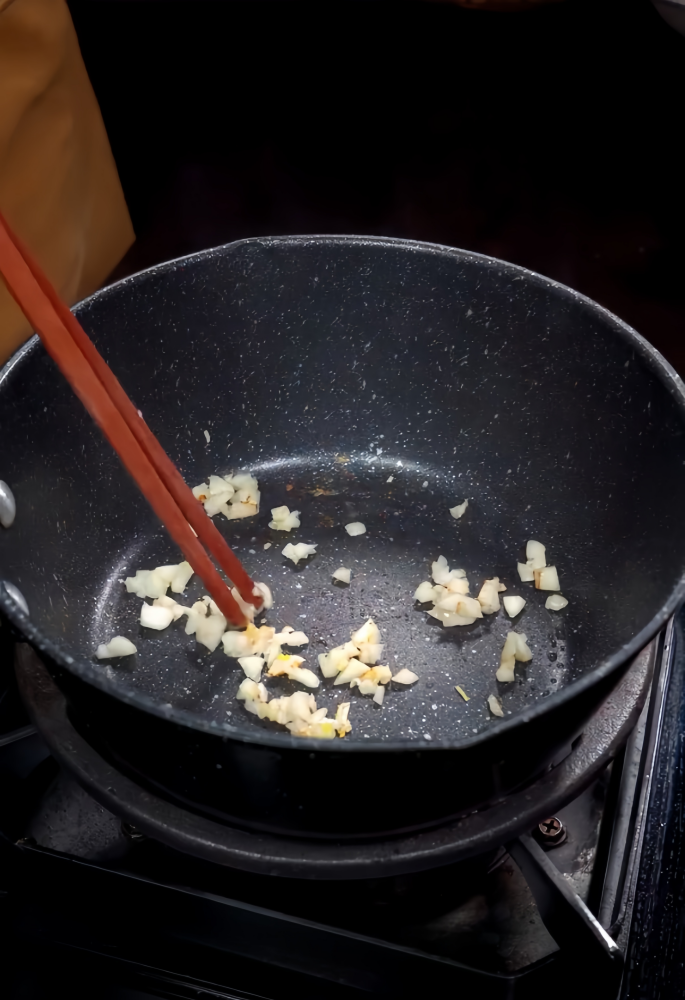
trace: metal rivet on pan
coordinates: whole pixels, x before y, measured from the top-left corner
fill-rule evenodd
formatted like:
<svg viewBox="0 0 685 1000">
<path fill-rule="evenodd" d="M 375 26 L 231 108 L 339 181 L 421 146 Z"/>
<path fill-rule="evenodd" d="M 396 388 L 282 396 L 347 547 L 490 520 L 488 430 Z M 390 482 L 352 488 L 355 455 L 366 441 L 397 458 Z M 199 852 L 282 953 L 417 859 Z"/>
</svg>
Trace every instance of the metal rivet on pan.
<svg viewBox="0 0 685 1000">
<path fill-rule="evenodd" d="M 7 581 L 0 581 L 0 584 L 4 587 L 7 594 L 27 617 L 29 616 L 29 610 L 28 605 L 21 591 L 13 584 Z"/>
<path fill-rule="evenodd" d="M 10 528 L 15 519 L 16 511 L 16 504 L 14 496 L 11 489 L 4 481 L 0 480 L 0 523 L 6 528 Z"/>
<path fill-rule="evenodd" d="M 567 839 L 567 832 L 562 822 L 556 816 L 552 816 L 541 821 L 535 831 L 536 836 L 540 843 L 545 847 L 557 847 Z"/>
</svg>

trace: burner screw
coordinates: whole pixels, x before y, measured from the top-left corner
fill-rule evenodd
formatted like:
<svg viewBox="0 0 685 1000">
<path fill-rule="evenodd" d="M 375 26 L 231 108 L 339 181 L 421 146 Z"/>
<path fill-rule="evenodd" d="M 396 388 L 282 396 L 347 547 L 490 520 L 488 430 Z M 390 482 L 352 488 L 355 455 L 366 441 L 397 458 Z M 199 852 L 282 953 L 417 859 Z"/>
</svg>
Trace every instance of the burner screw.
<svg viewBox="0 0 685 1000">
<path fill-rule="evenodd" d="M 121 823 L 121 830 L 124 836 L 130 840 L 136 842 L 142 841 L 146 839 L 146 835 L 143 833 L 133 825 L 125 821 Z"/>
<path fill-rule="evenodd" d="M 563 843 L 567 838 L 567 832 L 564 826 L 558 817 L 552 816 L 541 821 L 535 831 L 537 838 L 544 847 L 556 847 Z"/>
</svg>

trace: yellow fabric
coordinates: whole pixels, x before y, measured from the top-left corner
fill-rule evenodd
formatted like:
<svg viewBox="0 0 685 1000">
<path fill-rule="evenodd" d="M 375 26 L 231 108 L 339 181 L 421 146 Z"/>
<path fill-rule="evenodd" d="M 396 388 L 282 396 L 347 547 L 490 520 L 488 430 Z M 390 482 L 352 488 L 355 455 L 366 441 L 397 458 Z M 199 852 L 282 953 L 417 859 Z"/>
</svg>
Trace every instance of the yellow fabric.
<svg viewBox="0 0 685 1000">
<path fill-rule="evenodd" d="M 71 304 L 98 288 L 122 257 L 135 238 L 99 109 L 83 63 L 74 29 L 65 0 L 0 0 L 0 209 L 17 234 L 31 250 L 65 301 Z M 30 327 L 0 280 L 0 364 L 31 334 Z"/>
</svg>

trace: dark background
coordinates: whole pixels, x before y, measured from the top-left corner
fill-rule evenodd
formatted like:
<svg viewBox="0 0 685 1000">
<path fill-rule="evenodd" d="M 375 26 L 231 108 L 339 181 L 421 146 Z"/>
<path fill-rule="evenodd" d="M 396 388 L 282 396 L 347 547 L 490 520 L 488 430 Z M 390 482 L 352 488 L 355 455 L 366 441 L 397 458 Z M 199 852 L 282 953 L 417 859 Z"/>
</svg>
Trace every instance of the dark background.
<svg viewBox="0 0 685 1000">
<path fill-rule="evenodd" d="M 86 62 L 104 117 L 139 240 L 114 274 L 118 277 L 165 259 L 244 237 L 288 233 L 356 233 L 400 236 L 464 247 L 514 261 L 580 289 L 634 325 L 685 374 L 685 173 L 683 155 L 685 41 L 661 20 L 648 0 L 570 0 L 526 13 L 486 13 L 445 3 L 323 2 L 128 3 L 72 1 L 70 5 Z"/>
</svg>

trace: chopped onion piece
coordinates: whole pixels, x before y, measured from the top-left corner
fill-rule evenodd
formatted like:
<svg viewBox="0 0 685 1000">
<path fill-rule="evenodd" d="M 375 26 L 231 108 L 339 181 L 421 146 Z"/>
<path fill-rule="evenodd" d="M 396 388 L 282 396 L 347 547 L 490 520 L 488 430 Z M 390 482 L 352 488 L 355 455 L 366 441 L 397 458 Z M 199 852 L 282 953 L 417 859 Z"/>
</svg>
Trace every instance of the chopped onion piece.
<svg viewBox="0 0 685 1000">
<path fill-rule="evenodd" d="M 263 684 L 259 684 L 253 680 L 247 677 L 241 682 L 236 695 L 237 700 L 256 701 L 266 703 L 268 699 L 268 693 Z"/>
<path fill-rule="evenodd" d="M 544 545 L 531 539 L 527 544 L 526 549 L 526 555 L 527 565 L 532 569 L 543 569 L 546 565 L 546 550 Z"/>
<path fill-rule="evenodd" d="M 300 512 L 296 511 L 291 512 L 287 506 L 283 506 L 271 509 L 272 519 L 269 523 L 269 527 L 276 530 L 286 531 L 288 532 L 295 528 L 299 527 L 301 523 L 299 518 Z"/>
<path fill-rule="evenodd" d="M 440 621 L 447 627 L 469 625 L 473 624 L 476 620 L 476 617 L 470 617 L 462 616 L 455 612 L 451 612 L 434 607 L 428 611 L 428 614 Z"/>
<path fill-rule="evenodd" d="M 175 572 L 172 577 L 170 583 L 170 588 L 172 592 L 178 594 L 183 593 L 194 571 L 187 561 L 183 561 L 175 567 Z"/>
<path fill-rule="evenodd" d="M 206 616 L 198 616 L 195 623 L 195 634 L 197 642 L 205 646 L 211 653 L 217 648 L 227 627 L 227 623 L 226 619 L 217 608 L 216 611 L 210 615 Z"/>
<path fill-rule="evenodd" d="M 173 620 L 177 620 L 190 610 L 187 608 L 179 604 L 171 598 L 166 595 L 156 599 L 152 602 L 154 607 L 163 607 L 168 609 L 172 612 Z"/>
<path fill-rule="evenodd" d="M 108 643 L 98 645 L 96 655 L 98 659 L 110 658 L 131 655 L 137 652 L 137 648 L 131 640 L 121 636 L 114 636 Z"/>
<path fill-rule="evenodd" d="M 464 569 L 456 569 L 450 571 L 449 566 L 445 557 L 441 555 L 436 561 L 432 563 L 432 576 L 435 584 L 447 586 L 451 580 L 465 578 L 466 575 Z"/>
<path fill-rule="evenodd" d="M 435 609 L 455 613 L 462 617 L 474 619 L 483 617 L 483 611 L 479 600 L 463 595 L 449 593 L 438 600 L 435 605 Z"/>
<path fill-rule="evenodd" d="M 376 664 L 381 657 L 384 647 L 382 643 L 358 643 L 359 652 L 357 658 L 362 662 L 369 665 Z"/>
<path fill-rule="evenodd" d="M 255 582 L 255 585 L 253 589 L 253 595 L 262 598 L 262 603 L 261 607 L 266 610 L 273 608 L 273 598 L 272 593 L 268 585 L 262 582 Z"/>
<path fill-rule="evenodd" d="M 350 536 L 355 536 L 363 534 L 366 532 L 366 526 L 361 522 L 352 522 L 345 525 L 345 529 Z"/>
<path fill-rule="evenodd" d="M 256 627 L 253 623 L 249 623 L 245 631 L 228 631 L 221 637 L 226 655 L 233 657 L 261 654 L 266 654 L 273 643 L 275 636 L 275 628 L 266 626 Z"/>
<path fill-rule="evenodd" d="M 447 582 L 446 588 L 449 593 L 467 595 L 470 589 L 468 581 L 464 576 L 457 578 L 454 577 Z M 434 589 L 437 594 L 438 589 L 438 584 Z"/>
<path fill-rule="evenodd" d="M 277 676 L 286 675 L 292 680 L 297 681 L 308 687 L 313 688 L 319 686 L 319 680 L 313 672 L 306 668 L 301 668 L 300 664 L 304 662 L 303 658 L 295 655 L 279 654 L 269 668 L 268 673 L 269 676 Z"/>
<path fill-rule="evenodd" d="M 450 612 L 457 613 L 457 608 L 459 604 L 465 600 L 464 595 L 450 593 L 448 590 L 435 600 L 435 609 Z M 476 600 L 478 607 L 478 617 L 482 617 L 482 612 L 480 606 Z"/>
<path fill-rule="evenodd" d="M 213 496 L 220 495 L 226 493 L 232 496 L 234 492 L 234 487 L 224 478 L 217 475 L 210 475 L 208 482 L 209 494 Z"/>
<path fill-rule="evenodd" d="M 232 493 L 227 490 L 223 493 L 212 495 L 205 501 L 204 506 L 205 511 L 209 517 L 213 517 L 220 512 L 225 514 L 225 506 L 229 503 Z"/>
<path fill-rule="evenodd" d="M 499 587 L 499 578 L 496 577 L 485 581 L 478 596 L 478 601 L 482 609 L 485 614 L 493 614 L 500 610 Z"/>
<path fill-rule="evenodd" d="M 498 698 L 494 695 L 490 695 L 487 700 L 488 700 L 488 705 L 491 713 L 495 716 L 504 718 L 504 714 L 501 703 Z"/>
<path fill-rule="evenodd" d="M 512 633 L 516 636 L 516 646 L 515 657 L 517 661 L 526 662 L 532 660 L 532 653 L 527 644 L 527 638 L 525 634 Z"/>
<path fill-rule="evenodd" d="M 506 613 L 512 618 L 518 615 L 523 609 L 526 604 L 526 600 L 519 596 L 509 595 L 511 596 L 506 596 L 502 599 Z"/>
<path fill-rule="evenodd" d="M 352 658 L 344 669 L 339 673 L 334 682 L 335 687 L 336 686 L 348 683 L 354 679 L 361 676 L 366 673 L 369 669 L 368 665 L 362 663 L 355 658 Z"/>
<path fill-rule="evenodd" d="M 351 641 L 357 645 L 364 643 L 379 643 L 381 638 L 379 630 L 371 617 L 359 629 L 352 633 L 351 637 Z"/>
<path fill-rule="evenodd" d="M 429 581 L 424 581 L 419 586 L 415 592 L 414 599 L 420 603 L 432 602 L 435 600 L 433 584 Z"/>
<path fill-rule="evenodd" d="M 330 661 L 330 654 L 319 654 L 318 657 L 319 667 L 324 677 L 329 678 L 336 676 L 338 673 L 338 667 Z"/>
<path fill-rule="evenodd" d="M 525 635 L 513 632 L 509 632 L 501 655 L 500 667 L 497 672 L 496 677 L 498 681 L 505 683 L 513 682 L 515 661 L 526 662 L 532 660 L 532 653 L 528 647 Z"/>
<path fill-rule="evenodd" d="M 540 569 L 535 569 L 535 585 L 537 589 L 552 591 L 559 591 L 560 587 L 558 575 L 556 567 L 551 566 Z"/>
<path fill-rule="evenodd" d="M 239 502 L 239 503 L 234 502 L 230 505 L 223 508 L 221 512 L 229 519 L 239 519 L 253 516 L 258 513 L 258 507 L 256 504 Z"/>
<path fill-rule="evenodd" d="M 173 619 L 173 611 L 169 608 L 151 605 L 145 603 L 141 606 L 140 623 L 142 626 L 157 630 L 162 630 L 169 626 Z"/>
<path fill-rule="evenodd" d="M 173 592 L 182 593 L 193 572 L 189 564 L 185 561 L 177 565 L 162 566 L 152 570 L 137 570 L 135 577 L 126 578 L 125 583 L 127 591 L 141 597 L 157 598 L 165 595 L 167 590 L 171 586 Z"/>
<path fill-rule="evenodd" d="M 294 544 L 289 542 L 282 551 L 282 555 L 292 560 L 295 565 L 300 561 L 306 559 L 310 556 L 316 554 L 317 543 L 313 544 L 301 543 Z"/>
<path fill-rule="evenodd" d="M 545 606 L 548 610 L 559 611 L 568 605 L 568 600 L 560 594 L 552 594 L 546 599 Z"/>
<path fill-rule="evenodd" d="M 351 578 L 351 571 L 349 568 L 341 567 L 332 574 L 334 579 L 349 585 Z"/>
<path fill-rule="evenodd" d="M 342 737 L 352 729 L 348 719 L 349 703 L 344 703 L 338 706 L 335 719 L 331 720 L 326 718 L 327 710 L 317 708 L 314 696 L 301 691 L 296 692 L 291 696 L 268 700 L 268 693 L 263 685 L 246 678 L 239 687 L 237 698 L 245 702 L 245 707 L 250 713 L 285 726 L 293 735 L 314 738 L 335 738 L 336 733 Z"/>
<path fill-rule="evenodd" d="M 375 691 L 373 695 L 373 701 L 379 705 L 382 705 L 385 693 L 385 688 L 382 686 L 378 686 Z"/>
<path fill-rule="evenodd" d="M 522 582 L 533 582 L 535 578 L 534 572 L 527 564 L 519 562 L 517 564 L 517 568 L 520 578 Z"/>
<path fill-rule="evenodd" d="M 238 658 L 238 662 L 244 671 L 247 677 L 256 682 L 260 681 L 262 669 L 265 665 L 264 659 L 260 656 L 253 655 L 251 656 L 245 656 Z"/>
<path fill-rule="evenodd" d="M 466 510 L 469 504 L 468 499 L 461 504 L 449 509 L 449 511 L 453 518 L 458 519 L 462 517 Z"/>
<path fill-rule="evenodd" d="M 351 725 L 348 720 L 349 711 L 350 707 L 350 703 L 342 703 L 338 705 L 336 712 L 335 723 L 337 727 L 338 735 L 342 737 L 347 732 L 351 731 Z"/>
<path fill-rule="evenodd" d="M 414 672 L 406 668 L 401 668 L 392 678 L 392 680 L 397 683 L 404 685 L 409 685 L 415 683 L 419 678 Z"/>
<path fill-rule="evenodd" d="M 291 626 L 285 626 L 282 632 L 273 637 L 282 644 L 293 646 L 301 646 L 309 643 L 309 639 L 303 631 L 295 631 Z"/>
<path fill-rule="evenodd" d="M 223 477 L 216 475 L 209 476 L 209 481 L 193 488 L 193 495 L 203 503 L 207 514 L 212 517 L 221 512 L 229 519 L 243 518 L 253 516 L 259 512 L 260 494 L 257 480 L 250 475 L 245 473 Z"/>
<path fill-rule="evenodd" d="M 236 587 L 231 587 L 231 593 L 234 599 L 247 620 L 252 624 L 257 608 L 251 603 L 245 602 Z"/>
</svg>

